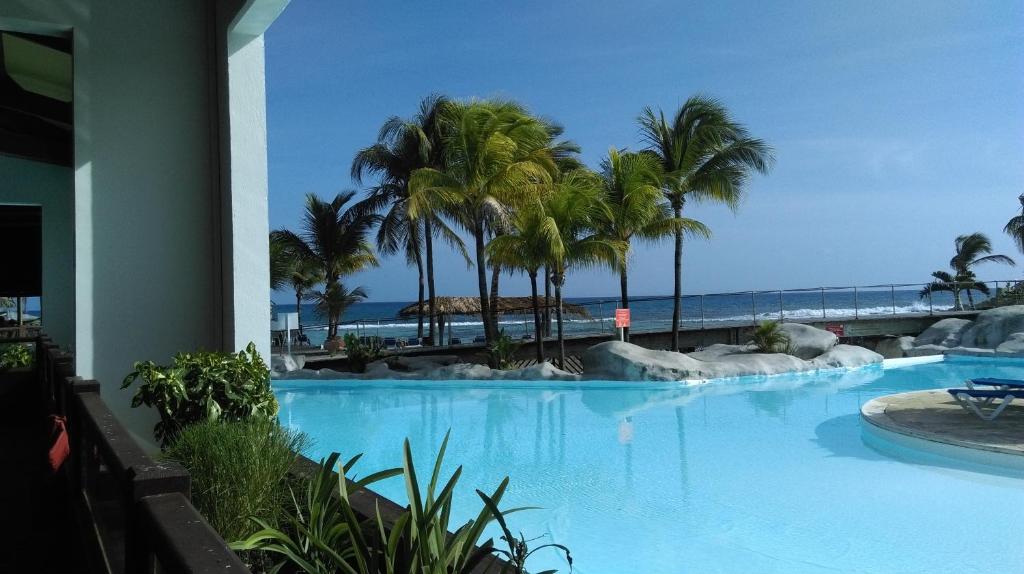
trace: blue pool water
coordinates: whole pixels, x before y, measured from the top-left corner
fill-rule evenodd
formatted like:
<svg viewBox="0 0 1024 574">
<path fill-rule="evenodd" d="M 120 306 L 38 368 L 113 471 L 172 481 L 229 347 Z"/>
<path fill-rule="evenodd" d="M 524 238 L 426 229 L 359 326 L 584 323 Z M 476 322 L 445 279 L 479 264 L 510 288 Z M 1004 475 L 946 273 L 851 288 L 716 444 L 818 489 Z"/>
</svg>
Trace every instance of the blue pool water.
<svg viewBox="0 0 1024 574">
<path fill-rule="evenodd" d="M 480 509 L 472 488 L 493 489 L 506 474 L 512 478 L 505 505 L 536 505 L 544 508 L 511 516 L 512 530 L 570 546 L 580 574 L 662 573 L 973 572 L 1024 572 L 1024 476 L 886 448 L 886 455 L 865 445 L 858 408 L 872 397 L 903 391 L 953 386 L 972 375 L 1024 378 L 1024 361 L 952 360 L 885 370 L 877 366 L 853 371 L 738 379 L 690 387 L 668 384 L 585 383 L 581 384 L 464 382 L 438 383 L 318 381 L 275 383 L 283 422 L 310 434 L 316 442 L 312 456 L 317 459 L 335 449 L 345 454 L 366 453 L 358 467 L 364 473 L 399 464 L 402 439 L 410 437 L 418 465 L 427 470 L 446 430 L 452 428 L 448 470 L 465 465 L 456 511 L 465 519 Z M 529 567 L 568 570 L 556 553 L 540 553 Z M 399 478 L 378 486 L 381 493 L 401 501 L 405 494 Z"/>
</svg>

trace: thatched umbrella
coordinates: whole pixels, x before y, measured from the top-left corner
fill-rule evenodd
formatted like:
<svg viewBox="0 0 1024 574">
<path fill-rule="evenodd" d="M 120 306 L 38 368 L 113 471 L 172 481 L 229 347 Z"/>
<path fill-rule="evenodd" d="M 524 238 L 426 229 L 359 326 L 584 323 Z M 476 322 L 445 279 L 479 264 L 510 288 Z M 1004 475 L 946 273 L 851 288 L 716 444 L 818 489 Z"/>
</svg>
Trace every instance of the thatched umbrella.
<svg viewBox="0 0 1024 574">
<path fill-rule="evenodd" d="M 435 304 L 439 327 L 439 340 L 443 342 L 444 326 L 449 316 L 468 316 L 481 315 L 480 299 L 476 297 L 463 296 L 465 297 L 436 297 Z M 523 313 L 532 312 L 533 302 L 531 297 L 499 297 L 497 301 L 498 314 Z M 563 314 L 588 319 L 592 318 L 586 308 L 580 305 L 563 302 Z M 399 318 L 417 317 L 420 311 L 419 303 L 413 303 L 399 310 Z M 544 302 L 538 297 L 539 305 L 544 308 Z"/>
</svg>

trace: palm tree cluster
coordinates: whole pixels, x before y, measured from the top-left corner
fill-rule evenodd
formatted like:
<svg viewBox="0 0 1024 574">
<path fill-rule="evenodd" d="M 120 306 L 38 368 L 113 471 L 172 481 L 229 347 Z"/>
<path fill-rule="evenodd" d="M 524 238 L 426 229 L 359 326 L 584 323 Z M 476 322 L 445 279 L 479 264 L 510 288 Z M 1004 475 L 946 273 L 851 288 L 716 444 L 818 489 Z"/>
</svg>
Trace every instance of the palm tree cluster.
<svg viewBox="0 0 1024 574">
<path fill-rule="evenodd" d="M 301 300 L 312 301 L 328 320 L 328 339 L 335 339 L 342 315 L 350 305 L 368 296 L 362 287 L 347 289 L 341 281 L 342 277 L 378 265 L 369 237 L 381 218 L 377 215 L 346 207 L 356 194 L 352 191 L 338 193 L 332 201 L 325 201 L 312 194 L 308 194 L 300 233 L 284 229 L 273 231 L 270 236 L 271 285 L 273 289 L 291 286 L 296 294 L 297 310 L 301 312 Z"/>
<path fill-rule="evenodd" d="M 341 194 L 330 204 L 309 195 L 302 234 L 276 230 L 271 244 L 299 263 L 284 266 L 277 286 L 292 285 L 298 300 L 309 296 L 332 310 L 328 301 L 360 296 L 360 290 L 346 291 L 339 278 L 376 263 L 368 241 L 374 227 L 377 251 L 384 255 L 401 254 L 418 272 L 419 335 L 423 337 L 423 319 L 431 342 L 436 333 L 434 247 L 438 239 L 461 254 L 476 273 L 485 337 L 489 345 L 499 339 L 497 296 L 502 273 L 525 273 L 531 284 L 537 359 L 543 360 L 548 308 L 547 295 L 553 286 L 559 358 L 564 365 L 564 337 L 560 306 L 567 275 L 575 269 L 604 265 L 620 274 L 622 307 L 629 307 L 628 264 L 633 244 L 675 238 L 675 305 L 672 330 L 679 331 L 682 243 L 687 236 L 710 237 L 710 229 L 683 214 L 688 202 L 718 202 L 737 208 L 751 172 L 767 172 L 773 160 L 771 149 L 731 118 L 722 103 L 704 96 L 690 97 L 670 119 L 648 107 L 637 120 L 646 148 L 634 152 L 611 148 L 597 171 L 586 168 L 578 158 L 579 146 L 562 138 L 563 127 L 534 115 L 517 103 L 499 99 L 458 101 L 430 95 L 411 119 L 395 117 L 384 122 L 375 143 L 357 152 L 350 171 L 357 184 L 373 178 L 365 199 L 343 210 L 352 194 Z M 539 280 L 544 284 L 545 306 L 540 308 Z M 473 243 L 467 249 L 460 231 Z M 316 284 L 326 285 L 322 291 L 312 291 Z M 344 311 L 343 303 L 332 308 Z"/>
<path fill-rule="evenodd" d="M 948 292 L 952 294 L 955 311 L 960 311 L 965 309 L 960 295 L 967 294 L 968 304 L 971 309 L 975 308 L 973 292 L 977 291 L 987 296 L 990 292 L 989 285 L 978 280 L 974 268 L 982 263 L 1000 263 L 1015 266 L 1014 260 L 1006 255 L 994 254 L 990 239 L 983 233 L 977 232 L 971 234 L 958 236 L 955 241 L 955 253 L 949 263 L 950 271 L 939 270 L 932 273 L 933 281 L 924 287 L 919 294 L 922 299 L 931 297 L 933 292 Z"/>
</svg>

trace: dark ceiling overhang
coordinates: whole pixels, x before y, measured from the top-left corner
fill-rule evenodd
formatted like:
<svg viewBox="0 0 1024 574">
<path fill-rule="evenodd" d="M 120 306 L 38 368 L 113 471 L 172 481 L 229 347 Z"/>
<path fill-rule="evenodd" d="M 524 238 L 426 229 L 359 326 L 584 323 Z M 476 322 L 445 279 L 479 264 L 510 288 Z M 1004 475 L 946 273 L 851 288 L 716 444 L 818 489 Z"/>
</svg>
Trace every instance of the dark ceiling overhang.
<svg viewBox="0 0 1024 574">
<path fill-rule="evenodd" d="M 40 161 L 71 166 L 73 157 L 72 87 L 71 66 L 71 43 L 69 39 L 11 32 L 0 30 L 0 153 Z"/>
</svg>

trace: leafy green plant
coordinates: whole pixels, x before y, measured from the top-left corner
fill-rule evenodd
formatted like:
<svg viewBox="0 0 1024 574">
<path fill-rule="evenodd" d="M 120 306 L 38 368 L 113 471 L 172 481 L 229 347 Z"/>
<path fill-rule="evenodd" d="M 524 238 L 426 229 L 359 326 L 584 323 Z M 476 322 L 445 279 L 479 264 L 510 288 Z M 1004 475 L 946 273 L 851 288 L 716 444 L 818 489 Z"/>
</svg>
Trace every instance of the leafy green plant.
<svg viewBox="0 0 1024 574">
<path fill-rule="evenodd" d="M 517 342 L 502 329 L 497 338 L 492 345 L 488 347 L 488 362 L 492 368 L 506 369 L 510 367 L 521 344 Z"/>
<path fill-rule="evenodd" d="M 278 405 L 270 386 L 270 371 L 251 342 L 245 350 L 238 353 L 202 352 L 176 354 L 171 365 L 158 365 L 151 361 L 135 362 L 133 371 L 125 377 L 121 389 L 127 388 L 137 381 L 141 382 L 132 400 L 132 407 L 146 405 L 157 409 L 161 419 L 154 427 L 155 437 L 165 446 L 187 425 L 208 419 L 232 421 L 252 417 L 272 417 L 277 414 Z"/>
<path fill-rule="evenodd" d="M 345 348 L 350 370 L 356 373 L 361 373 L 365 371 L 368 364 L 381 358 L 386 354 L 380 340 L 376 338 L 370 338 L 367 343 L 363 343 L 355 334 L 349 333 L 344 335 Z"/>
<path fill-rule="evenodd" d="M 33 354 L 28 346 L 18 343 L 14 343 L 0 346 L 0 370 L 6 370 L 16 368 L 24 368 L 32 365 L 33 361 Z"/>
<path fill-rule="evenodd" d="M 445 436 L 426 489 L 421 491 L 408 440 L 404 442 L 403 467 L 383 470 L 356 480 L 346 479 L 361 456 L 352 457 L 335 477 L 334 472 L 340 454 L 334 453 L 321 463 L 316 475 L 309 479 L 303 500 L 293 494 L 294 508 L 284 528 L 274 528 L 263 520 L 253 519 L 262 528 L 247 538 L 230 544 L 236 550 L 260 550 L 280 555 L 282 559 L 274 568 L 293 567 L 312 574 L 342 572 L 356 574 L 468 574 L 495 552 L 492 539 L 481 541 L 486 527 L 494 520 L 522 509 L 499 510 L 499 504 L 508 484 L 507 476 L 495 490 L 477 515 L 450 532 L 453 493 L 463 470 L 460 466 L 442 486 L 440 472 L 449 437 Z M 373 516 L 361 516 L 352 505 L 353 496 L 375 482 L 398 475 L 404 476 L 409 505 L 391 522 L 386 522 L 378 507 Z"/>
<path fill-rule="evenodd" d="M 476 490 L 478 495 L 495 518 L 503 532 L 501 538 L 508 546 L 508 550 L 495 548 L 494 552 L 504 558 L 508 564 L 512 574 L 527 574 L 526 563 L 530 556 L 543 549 L 551 548 L 563 552 L 571 572 L 573 562 L 570 551 L 566 546 L 555 543 L 547 543 L 530 549 L 528 544 L 539 538 L 527 540 L 521 532 L 518 537 L 513 536 L 507 525 L 503 515 L 499 510 L 497 504 L 483 492 Z M 545 570 L 535 574 L 554 574 L 558 570 Z"/>
<path fill-rule="evenodd" d="M 215 530 L 226 540 L 237 539 L 251 532 L 248 520 L 250 516 L 259 516 L 269 524 L 276 525 L 283 516 L 289 500 L 289 472 L 298 454 L 310 447 L 310 441 L 305 434 L 282 427 L 275 419 L 256 417 L 238 421 L 207 420 L 193 424 L 182 430 L 164 452 L 163 458 L 181 463 L 190 473 L 192 484 L 192 502 Z"/>
<path fill-rule="evenodd" d="M 790 337 L 785 332 L 781 330 L 781 324 L 775 321 L 764 321 L 755 330 L 752 337 L 752 342 L 758 352 L 765 353 L 783 353 L 788 352 L 790 345 Z"/>
</svg>

